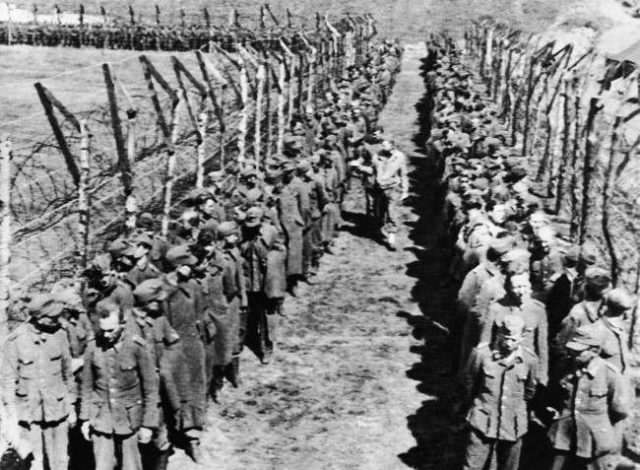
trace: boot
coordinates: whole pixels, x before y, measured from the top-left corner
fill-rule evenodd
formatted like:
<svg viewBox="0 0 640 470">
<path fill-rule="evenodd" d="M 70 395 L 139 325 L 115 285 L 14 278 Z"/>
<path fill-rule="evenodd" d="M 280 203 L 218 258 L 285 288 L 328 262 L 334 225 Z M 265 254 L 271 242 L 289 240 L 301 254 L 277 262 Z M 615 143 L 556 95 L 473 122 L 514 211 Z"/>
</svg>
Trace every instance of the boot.
<svg viewBox="0 0 640 470">
<path fill-rule="evenodd" d="M 234 357 L 231 362 L 225 366 L 225 376 L 234 388 L 238 388 L 240 383 L 239 368 L 239 357 Z"/>
<path fill-rule="evenodd" d="M 200 445 L 200 439 L 189 439 L 185 449 L 186 454 L 196 463 L 202 463 L 203 458 L 202 455 L 202 451 Z"/>
<path fill-rule="evenodd" d="M 171 450 L 166 450 L 168 451 L 160 451 L 155 463 L 155 466 L 153 470 L 167 470 L 169 458 L 172 452 Z"/>
</svg>

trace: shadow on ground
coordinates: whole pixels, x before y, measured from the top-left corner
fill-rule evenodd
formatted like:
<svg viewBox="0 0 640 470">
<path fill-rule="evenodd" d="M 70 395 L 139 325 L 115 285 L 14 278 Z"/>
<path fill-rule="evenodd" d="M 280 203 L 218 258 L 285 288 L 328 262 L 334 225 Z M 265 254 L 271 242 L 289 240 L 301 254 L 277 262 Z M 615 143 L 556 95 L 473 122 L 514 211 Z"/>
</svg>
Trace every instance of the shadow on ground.
<svg viewBox="0 0 640 470">
<path fill-rule="evenodd" d="M 407 418 L 407 424 L 416 441 L 416 445 L 399 456 L 400 460 L 409 468 L 446 470 L 456 468 L 460 465 L 461 433 L 453 431 L 456 423 L 451 413 L 456 387 L 451 372 L 452 358 L 448 332 L 455 292 L 445 284 L 450 255 L 443 241 L 440 216 L 442 204 L 442 190 L 439 184 L 439 171 L 437 163 L 428 154 L 425 146 L 430 134 L 432 100 L 425 86 L 425 95 L 416 105 L 419 129 L 413 140 L 418 151 L 412 161 L 411 183 L 413 196 L 409 202 L 418 219 L 410 225 L 410 238 L 414 245 L 408 248 L 417 258 L 407 265 L 406 274 L 416 279 L 411 293 L 421 310 L 422 316 L 402 311 L 397 313 L 412 327 L 414 337 L 424 340 L 423 345 L 411 348 L 418 360 L 406 373 L 408 377 L 418 382 L 417 389 L 425 396 L 420 408 Z M 421 73 L 426 84 L 427 74 L 434 62 L 434 57 L 427 56 L 422 61 Z"/>
</svg>

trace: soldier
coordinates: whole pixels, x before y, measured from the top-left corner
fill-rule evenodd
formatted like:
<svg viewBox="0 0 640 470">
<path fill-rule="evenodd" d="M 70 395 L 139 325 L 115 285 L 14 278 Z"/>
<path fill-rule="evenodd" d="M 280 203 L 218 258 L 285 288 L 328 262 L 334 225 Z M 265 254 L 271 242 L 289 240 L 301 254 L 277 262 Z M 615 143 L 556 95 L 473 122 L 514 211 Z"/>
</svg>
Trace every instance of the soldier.
<svg viewBox="0 0 640 470">
<path fill-rule="evenodd" d="M 287 273 L 289 288 L 292 292 L 298 279 L 303 276 L 303 233 L 305 225 L 305 221 L 309 208 L 309 201 L 308 194 L 305 188 L 301 188 L 301 181 L 294 175 L 295 171 L 295 166 L 292 162 L 283 167 L 283 173 L 282 177 L 283 185 L 279 199 L 279 212 L 280 220 L 286 238 L 287 250 Z"/>
<path fill-rule="evenodd" d="M 244 261 L 244 269 L 248 306 L 247 342 L 252 348 L 263 364 L 269 364 L 275 346 L 276 320 L 275 312 L 269 311 L 269 302 L 265 290 L 269 252 L 276 248 L 278 235 L 275 228 L 262 222 L 263 212 L 260 207 L 252 207 L 247 211 L 247 215 L 244 221 L 240 248 Z"/>
<path fill-rule="evenodd" d="M 106 300 L 98 303 L 96 309 L 99 330 L 94 341 L 90 342 L 85 353 L 81 385 L 80 417 L 84 438 L 92 442 L 97 470 L 142 470 L 142 465 L 138 442 L 145 444 L 151 441 L 154 429 L 158 426 L 158 405 L 159 399 L 158 382 L 152 357 L 144 339 L 128 330 L 122 308 L 113 302 Z"/>
<path fill-rule="evenodd" d="M 567 372 L 550 390 L 551 408 L 554 412 L 554 418 L 548 433 L 554 456 L 552 470 L 565 470 L 578 468 L 593 469 L 601 469 L 614 468 L 620 449 L 619 433 L 615 432 L 614 427 L 617 423 L 627 417 L 630 411 L 630 404 L 622 376 L 616 368 L 600 357 L 602 341 L 596 329 L 587 325 L 577 329 L 573 337 L 566 345 L 572 358 L 571 367 Z"/>
<path fill-rule="evenodd" d="M 327 203 L 327 197 L 325 190 L 324 179 L 318 170 L 319 162 L 319 156 L 316 155 L 316 158 L 312 157 L 311 163 L 307 162 L 307 172 L 300 177 L 308 183 L 309 190 L 310 212 L 309 229 L 308 227 L 309 240 L 310 258 L 309 275 L 313 275 L 316 273 L 323 250 L 322 214 Z"/>
<path fill-rule="evenodd" d="M 2 376 L 15 385 L 9 388 L 16 394 L 3 401 L 15 404 L 15 415 L 20 426 L 23 439 L 28 442 L 33 454 L 32 470 L 49 470 L 66 469 L 69 461 L 67 451 L 69 426 L 76 425 L 76 413 L 74 407 L 76 392 L 72 369 L 70 349 L 66 332 L 61 328 L 60 319 L 64 306 L 45 293 L 33 297 L 28 305 L 30 320 L 20 325 L 8 338 L 5 345 Z"/>
<path fill-rule="evenodd" d="M 546 386 L 548 379 L 549 358 L 548 353 L 548 334 L 546 313 L 543 304 L 531 297 L 531 285 L 526 272 L 517 274 L 509 274 L 505 281 L 505 295 L 491 304 L 480 335 L 480 342 L 492 342 L 496 336 L 496 330 L 504 316 L 509 315 L 519 316 L 524 320 L 523 345 L 534 352 L 539 359 L 538 375 L 538 381 L 542 386 Z"/>
<path fill-rule="evenodd" d="M 158 401 L 158 427 L 153 437 L 153 454 L 146 460 L 150 463 L 144 467 L 152 470 L 166 470 L 171 452 L 171 445 L 168 432 L 166 410 L 172 414 L 172 420 L 180 410 L 181 404 L 181 392 L 178 387 L 175 377 L 185 370 L 184 365 L 185 358 L 180 337 L 163 314 L 162 305 L 167 296 L 162 279 L 150 279 L 142 282 L 134 291 L 136 305 L 133 309 L 133 315 L 141 337 L 146 341 L 152 356 L 153 362 L 159 375 L 161 397 L 166 397 L 166 402 Z"/>
<path fill-rule="evenodd" d="M 479 469 L 518 470 L 523 437 L 526 433 L 528 426 L 527 402 L 532 399 L 536 389 L 537 379 L 537 358 L 533 352 L 521 346 L 525 324 L 521 317 L 508 315 L 500 319 L 496 340 L 493 345 L 482 343 L 473 351 L 464 375 L 465 390 L 470 410 L 467 416 L 467 421 L 470 427 L 463 468 L 471 470 Z"/>
<path fill-rule="evenodd" d="M 551 341 L 553 363 L 557 369 L 557 374 L 561 373 L 563 365 L 565 365 L 568 358 L 568 352 L 566 349 L 566 344 L 574 335 L 576 330 L 583 325 L 593 324 L 600 319 L 606 306 L 604 298 L 606 292 L 610 286 L 610 276 L 607 270 L 595 267 L 591 267 L 586 270 L 585 274 L 584 295 L 584 299 L 575 305 L 561 323 L 558 334 Z"/>
<path fill-rule="evenodd" d="M 162 275 L 162 271 L 152 262 L 150 255 L 155 241 L 148 235 L 143 233 L 136 236 L 133 242 L 135 248 L 132 253 L 132 257 L 136 260 L 132 269 L 126 275 L 127 280 L 136 286 L 148 279 L 154 279 Z"/>
<path fill-rule="evenodd" d="M 182 339 L 185 357 L 188 384 L 179 384 L 179 389 L 186 389 L 190 392 L 179 414 L 177 426 L 187 439 L 187 452 L 195 462 L 201 461 L 200 438 L 203 427 L 206 408 L 207 384 L 205 341 L 215 335 L 215 328 L 210 330 L 211 323 L 205 323 L 209 316 L 209 308 L 204 302 L 202 287 L 194 278 L 194 268 L 199 261 L 191 252 L 188 245 L 180 245 L 172 248 L 167 252 L 167 260 L 174 270 L 165 277 L 168 297 L 164 304 L 164 312 L 171 325 Z"/>
<path fill-rule="evenodd" d="M 530 267 L 532 286 L 535 297 L 540 301 L 544 302 L 553 285 L 553 279 L 563 271 L 563 267 L 562 256 L 556 247 L 556 237 L 555 232 L 551 226 L 542 226 L 534 235 L 530 249 L 532 256 L 530 262 Z"/>
</svg>

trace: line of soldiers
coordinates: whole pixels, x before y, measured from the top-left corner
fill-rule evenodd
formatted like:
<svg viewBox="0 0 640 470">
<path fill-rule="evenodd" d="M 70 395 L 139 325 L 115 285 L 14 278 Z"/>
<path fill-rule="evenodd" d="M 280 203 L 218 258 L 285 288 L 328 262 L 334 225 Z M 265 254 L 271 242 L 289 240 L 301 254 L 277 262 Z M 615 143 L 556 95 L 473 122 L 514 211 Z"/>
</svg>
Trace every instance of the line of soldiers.
<svg viewBox="0 0 640 470">
<path fill-rule="evenodd" d="M 633 317 L 638 299 L 623 287 L 611 287 L 611 276 L 596 246 L 589 241 L 579 246 L 562 241 L 540 200 L 533 194 L 526 158 L 514 155 L 493 103 L 486 97 L 485 88 L 464 63 L 463 53 L 449 44 L 432 43 L 426 82 L 431 98 L 432 130 L 428 146 L 441 172 L 441 193 L 443 226 L 442 239 L 454 257 L 449 273 L 458 292 L 451 322 L 451 348 L 454 373 L 463 391 L 454 411 L 467 433 L 463 469 L 582 469 L 635 468 L 620 456 L 635 397 L 633 370 L 639 364 L 634 351 Z"/>
<path fill-rule="evenodd" d="M 0 403 L 0 432 L 6 444 L 23 456 L 31 454 L 33 469 L 164 470 L 174 447 L 182 447 L 195 462 L 202 462 L 201 437 L 205 427 L 208 401 L 218 402 L 225 383 L 240 386 L 240 355 L 246 345 L 264 364 L 269 363 L 276 346 L 277 323 L 284 317 L 282 306 L 287 291 L 295 296 L 298 282 L 311 282 L 322 253 L 329 252 L 341 222 L 341 205 L 349 177 L 349 161 L 362 159 L 365 138 L 373 139 L 377 117 L 391 90 L 399 66 L 400 50 L 394 43 L 384 42 L 372 49 L 361 65 L 348 68 L 333 90 L 327 92 L 317 109 L 294 119 L 286 139 L 284 155 L 276 155 L 259 166 L 252 162 L 209 174 L 205 188 L 193 190 L 186 199 L 184 209 L 166 238 L 158 233 L 156 216 L 145 212 L 89 264 L 77 279 L 62 279 L 48 292 L 32 293 L 16 300 L 12 310 L 27 313 L 26 321 L 14 329 L 2 348 Z M 391 147 L 357 163 L 358 169 L 367 170 L 365 161 L 394 159 Z"/>
<path fill-rule="evenodd" d="M 92 47 L 109 49 L 187 51 L 207 47 L 210 41 L 214 41 L 224 47 L 239 39 L 238 34 L 231 34 L 218 30 L 212 32 L 211 28 L 198 25 L 179 26 L 173 25 L 129 24 L 118 25 L 96 24 L 85 25 L 53 24 L 13 24 L 10 35 L 7 27 L 0 28 L 0 44 L 9 44 L 9 37 L 12 44 L 22 44 L 35 46 L 64 47 Z"/>
</svg>

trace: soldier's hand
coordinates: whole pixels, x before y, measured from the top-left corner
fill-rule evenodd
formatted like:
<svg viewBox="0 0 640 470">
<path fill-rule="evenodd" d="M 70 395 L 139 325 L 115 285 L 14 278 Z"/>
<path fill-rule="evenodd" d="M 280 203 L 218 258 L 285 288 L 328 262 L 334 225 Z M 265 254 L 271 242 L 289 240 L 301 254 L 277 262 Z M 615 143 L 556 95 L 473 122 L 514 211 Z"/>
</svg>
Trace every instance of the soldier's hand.
<svg viewBox="0 0 640 470">
<path fill-rule="evenodd" d="M 86 421 L 82 423 L 81 427 L 81 431 L 82 435 L 85 440 L 90 441 L 91 439 L 91 427 L 89 422 L 87 421 Z"/>
<path fill-rule="evenodd" d="M 141 427 L 138 432 L 138 439 L 139 443 L 144 444 L 148 444 L 151 440 L 153 435 L 153 431 L 149 428 Z"/>
</svg>

